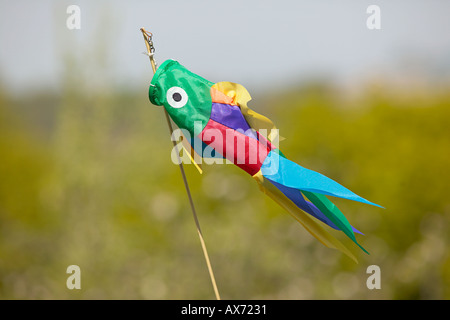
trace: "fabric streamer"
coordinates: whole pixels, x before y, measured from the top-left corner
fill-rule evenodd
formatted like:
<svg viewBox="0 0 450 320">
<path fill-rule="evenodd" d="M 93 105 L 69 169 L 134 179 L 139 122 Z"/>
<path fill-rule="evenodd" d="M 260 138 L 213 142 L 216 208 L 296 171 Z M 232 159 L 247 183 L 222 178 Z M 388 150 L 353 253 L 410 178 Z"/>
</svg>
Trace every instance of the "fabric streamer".
<svg viewBox="0 0 450 320">
<path fill-rule="evenodd" d="M 325 246 L 337 249 L 356 261 L 355 255 L 331 234 L 332 229 L 341 231 L 365 252 L 368 253 L 357 241 L 355 233 L 363 234 L 352 226 L 344 215 L 327 196 L 338 197 L 380 207 L 376 204 L 361 197 L 328 177 L 299 165 L 287 159 L 277 147 L 276 142 L 281 138 L 276 127 L 271 120 L 250 109 L 247 104 L 251 99 L 250 95 L 243 86 L 229 82 L 213 83 L 191 72 L 174 60 L 167 60 L 159 68 L 154 75 L 149 88 L 149 98 L 153 104 L 163 106 L 176 125 L 191 136 L 183 139 L 184 146 L 193 159 L 203 159 L 214 154 L 214 157 L 223 157 L 239 167 L 252 176 L 258 184 L 261 190 L 288 212 L 309 232 Z M 266 137 L 259 132 L 264 130 L 268 133 Z"/>
</svg>

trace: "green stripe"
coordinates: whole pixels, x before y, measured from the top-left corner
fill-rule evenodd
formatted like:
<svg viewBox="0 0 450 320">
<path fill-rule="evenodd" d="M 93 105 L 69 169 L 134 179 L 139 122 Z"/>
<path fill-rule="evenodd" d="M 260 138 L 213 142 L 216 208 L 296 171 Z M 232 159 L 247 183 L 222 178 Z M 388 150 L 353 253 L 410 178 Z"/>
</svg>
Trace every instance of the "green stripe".
<svg viewBox="0 0 450 320">
<path fill-rule="evenodd" d="M 340 229 L 356 244 L 365 252 L 368 254 L 370 254 L 357 242 L 351 226 L 347 219 L 342 212 L 338 209 L 336 205 L 331 202 L 325 195 L 320 194 L 301 190 L 302 193 L 323 213 Z"/>
</svg>

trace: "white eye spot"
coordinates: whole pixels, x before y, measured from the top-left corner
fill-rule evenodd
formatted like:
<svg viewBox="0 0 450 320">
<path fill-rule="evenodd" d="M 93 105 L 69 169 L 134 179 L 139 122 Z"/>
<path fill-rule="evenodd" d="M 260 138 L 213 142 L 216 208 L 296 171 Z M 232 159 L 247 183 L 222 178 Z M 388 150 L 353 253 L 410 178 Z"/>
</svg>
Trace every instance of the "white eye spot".
<svg viewBox="0 0 450 320">
<path fill-rule="evenodd" d="M 184 89 L 183 89 L 179 87 L 172 87 L 167 91 L 166 95 L 167 103 L 174 108 L 181 108 L 185 106 L 188 101 L 188 96 Z"/>
</svg>

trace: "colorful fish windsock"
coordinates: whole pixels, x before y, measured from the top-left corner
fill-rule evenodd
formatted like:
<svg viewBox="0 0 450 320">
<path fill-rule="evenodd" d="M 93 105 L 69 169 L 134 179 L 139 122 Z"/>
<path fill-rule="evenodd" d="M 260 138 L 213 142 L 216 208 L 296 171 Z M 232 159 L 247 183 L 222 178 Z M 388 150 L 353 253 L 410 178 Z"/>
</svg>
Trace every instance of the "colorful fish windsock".
<svg viewBox="0 0 450 320">
<path fill-rule="evenodd" d="M 164 107 L 176 125 L 190 135 L 192 144 L 197 145 L 194 140 L 200 141 L 201 148 L 196 150 L 204 158 L 206 153 L 211 157 L 211 148 L 216 156 L 221 155 L 251 175 L 259 183 L 260 189 L 287 211 L 325 246 L 338 249 L 356 261 L 352 253 L 339 241 L 323 228 L 318 220 L 335 229 L 343 232 L 366 253 L 368 252 L 357 242 L 354 232 L 361 233 L 351 225 L 343 214 L 326 196 L 333 196 L 379 206 L 359 196 L 326 176 L 303 167 L 287 159 L 272 142 L 278 138 L 276 128 L 272 121 L 247 107 L 247 103 L 251 98 L 246 89 L 241 85 L 229 82 L 213 83 L 191 72 L 174 60 L 167 60 L 157 70 L 150 84 L 149 97 L 152 103 Z M 266 138 L 260 133 L 264 129 L 270 131 Z"/>
</svg>

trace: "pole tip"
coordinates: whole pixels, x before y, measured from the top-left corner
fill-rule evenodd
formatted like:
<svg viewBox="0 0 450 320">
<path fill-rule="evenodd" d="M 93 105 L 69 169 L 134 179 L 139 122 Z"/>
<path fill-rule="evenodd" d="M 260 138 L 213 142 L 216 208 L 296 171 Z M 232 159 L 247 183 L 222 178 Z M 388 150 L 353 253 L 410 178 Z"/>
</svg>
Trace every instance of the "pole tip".
<svg viewBox="0 0 450 320">
<path fill-rule="evenodd" d="M 152 33 L 149 32 L 145 30 L 146 29 L 142 27 L 141 26 L 140 31 L 143 33 L 144 37 L 149 38 L 147 37 L 152 37 Z"/>
</svg>

